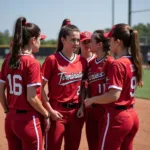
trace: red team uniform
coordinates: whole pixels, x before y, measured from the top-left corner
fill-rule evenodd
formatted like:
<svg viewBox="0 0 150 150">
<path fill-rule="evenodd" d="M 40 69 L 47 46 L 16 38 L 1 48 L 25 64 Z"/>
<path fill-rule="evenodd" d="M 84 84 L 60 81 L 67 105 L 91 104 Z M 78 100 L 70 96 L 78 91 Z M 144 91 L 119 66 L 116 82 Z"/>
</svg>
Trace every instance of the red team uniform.
<svg viewBox="0 0 150 150">
<path fill-rule="evenodd" d="M 113 60 L 113 58 L 109 56 L 106 58 L 102 58 L 102 59 L 98 61 L 97 58 L 93 59 L 89 64 L 88 80 L 88 84 L 89 98 L 100 95 L 106 92 L 107 90 L 107 83 L 108 69 Z M 104 109 L 103 105 L 97 104 L 93 104 L 90 109 L 89 107 L 87 111 L 86 126 L 86 131 L 89 148 L 89 150 L 97 150 L 98 146 L 98 142 L 100 133 L 101 133 L 104 116 Z"/>
<path fill-rule="evenodd" d="M 96 55 L 92 53 L 92 57 L 91 55 L 87 60 L 89 62 L 96 58 Z"/>
<path fill-rule="evenodd" d="M 105 121 L 100 140 L 100 143 L 99 150 L 132 150 L 132 145 L 133 139 L 138 129 L 139 122 L 138 119 L 137 115 L 134 109 L 133 110 L 133 105 L 135 102 L 134 94 L 136 87 L 136 80 L 134 64 L 133 64 L 131 56 L 123 56 L 113 62 L 108 74 L 109 82 L 109 89 L 114 88 L 112 89 L 117 89 L 121 91 L 121 94 L 119 98 L 116 102 L 105 105 L 106 110 L 105 115 Z"/>
<path fill-rule="evenodd" d="M 5 59 L 4 63 L 3 63 L 1 72 L 0 77 L 0 82 L 6 83 L 7 93 L 7 100 L 9 111 L 7 114 L 5 122 L 5 127 L 6 137 L 8 140 L 9 149 L 16 150 L 22 150 L 20 149 L 28 150 L 32 149 L 33 150 L 42 150 L 42 135 L 40 121 L 39 117 L 40 117 L 39 113 L 28 103 L 27 98 L 27 87 L 34 86 L 36 86 L 38 99 L 39 98 L 41 98 L 41 83 L 40 66 L 39 62 L 32 56 L 34 55 L 25 54 L 20 56 L 19 61 L 20 59 L 20 65 L 18 69 L 11 69 L 8 65 L 9 59 Z"/>
<path fill-rule="evenodd" d="M 78 55 L 74 54 L 74 58 L 71 60 L 68 59 L 60 52 L 57 53 L 48 57 L 45 61 L 42 67 L 43 79 L 48 82 L 48 87 L 49 91 L 48 95 L 50 103 L 53 109 L 58 111 L 59 112 L 64 116 L 61 120 L 53 121 L 52 119 L 50 130 L 48 134 L 48 150 L 60 150 L 63 137 L 64 136 L 66 142 L 65 146 L 65 150 L 77 150 L 79 146 L 81 135 L 82 128 L 84 120 L 83 118 L 77 118 L 77 110 L 79 109 L 80 105 L 80 98 L 79 100 L 80 89 L 81 83 L 85 73 L 87 66 L 87 60 L 82 57 Z"/>
</svg>

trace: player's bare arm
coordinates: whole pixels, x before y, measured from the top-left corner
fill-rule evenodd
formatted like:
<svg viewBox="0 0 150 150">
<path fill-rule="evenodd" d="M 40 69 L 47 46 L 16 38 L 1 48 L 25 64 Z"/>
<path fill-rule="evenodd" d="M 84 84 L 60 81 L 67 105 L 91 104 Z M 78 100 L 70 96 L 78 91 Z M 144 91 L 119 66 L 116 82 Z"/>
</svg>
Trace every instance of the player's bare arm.
<svg viewBox="0 0 150 150">
<path fill-rule="evenodd" d="M 78 108 L 77 117 L 79 118 L 84 117 L 84 101 L 86 93 L 85 84 L 85 82 L 82 82 L 81 84 L 81 88 L 80 95 L 81 105 L 79 109 Z"/>
<path fill-rule="evenodd" d="M 62 119 L 63 115 L 57 111 L 52 108 L 46 95 L 44 88 L 47 82 L 44 80 L 42 80 L 42 87 L 43 85 L 42 92 L 42 99 L 43 105 L 47 110 L 48 112 L 49 110 L 50 116 L 52 119 L 53 120 L 57 120 Z"/>
<path fill-rule="evenodd" d="M 110 89 L 109 92 L 108 92 L 102 95 L 98 96 L 97 96 L 90 98 L 85 99 L 85 103 L 84 101 L 85 105 L 85 107 L 88 107 L 95 103 L 98 104 L 106 104 L 114 102 L 118 100 L 120 96 L 121 92 L 120 90 L 116 89 Z"/>
<path fill-rule="evenodd" d="M 27 99 L 31 106 L 40 113 L 46 118 L 49 118 L 50 114 L 49 113 L 43 106 L 36 94 L 36 87 L 34 86 L 30 86 L 32 87 L 28 87 L 27 90 Z"/>
</svg>

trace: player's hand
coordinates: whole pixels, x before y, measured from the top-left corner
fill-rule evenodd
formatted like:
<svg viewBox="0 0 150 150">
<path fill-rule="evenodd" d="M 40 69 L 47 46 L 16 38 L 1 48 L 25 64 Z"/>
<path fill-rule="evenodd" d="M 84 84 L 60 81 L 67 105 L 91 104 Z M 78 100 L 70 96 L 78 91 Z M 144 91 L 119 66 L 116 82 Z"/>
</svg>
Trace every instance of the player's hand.
<svg viewBox="0 0 150 150">
<path fill-rule="evenodd" d="M 50 128 L 51 123 L 50 118 L 46 118 L 48 119 L 45 119 L 45 132 L 49 132 L 48 131 Z"/>
<path fill-rule="evenodd" d="M 84 117 L 84 107 L 82 106 L 78 109 L 77 113 L 77 117 L 80 118 Z"/>
<path fill-rule="evenodd" d="M 57 120 L 61 120 L 63 116 L 62 114 L 55 110 L 52 110 L 51 115 L 51 119 L 55 121 Z"/>
<path fill-rule="evenodd" d="M 85 108 L 89 107 L 93 104 L 92 99 L 93 98 L 88 98 L 84 100 Z"/>
</svg>

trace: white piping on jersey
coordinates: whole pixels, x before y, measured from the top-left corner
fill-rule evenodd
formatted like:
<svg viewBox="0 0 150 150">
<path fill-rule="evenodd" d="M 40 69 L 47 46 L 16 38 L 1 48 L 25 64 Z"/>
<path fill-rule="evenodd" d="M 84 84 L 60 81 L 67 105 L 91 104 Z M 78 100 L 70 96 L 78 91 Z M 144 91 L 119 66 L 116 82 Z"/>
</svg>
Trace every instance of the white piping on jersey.
<svg viewBox="0 0 150 150">
<path fill-rule="evenodd" d="M 74 58 L 71 60 L 70 60 L 66 57 L 60 52 L 59 53 L 64 59 L 70 63 L 73 63 L 74 62 L 76 58 L 76 54 L 74 52 L 73 55 L 74 53 Z"/>
<path fill-rule="evenodd" d="M 83 80 L 82 79 L 79 79 L 75 80 L 63 83 L 59 84 L 60 85 L 64 86 L 71 83 L 79 81 Z"/>
<path fill-rule="evenodd" d="M 107 88 L 110 89 L 111 88 L 121 90 L 122 92 L 122 88 L 114 85 L 111 85 Z"/>
<path fill-rule="evenodd" d="M 36 135 L 37 139 L 37 150 L 40 150 L 40 143 L 39 136 L 36 124 L 35 116 L 31 116 L 33 117 L 33 122 Z"/>
<path fill-rule="evenodd" d="M 96 56 L 93 54 L 92 53 L 92 57 L 91 55 L 87 60 L 89 62 Z"/>
<path fill-rule="evenodd" d="M 123 56 L 121 57 L 131 58 L 133 56 Z"/>
<path fill-rule="evenodd" d="M 31 84 L 28 84 L 27 87 L 36 86 L 41 86 L 41 83 L 35 83 Z"/>
<path fill-rule="evenodd" d="M 48 78 L 47 80 L 43 75 L 42 78 L 42 79 L 46 81 L 47 82 L 48 82 Z"/>
<path fill-rule="evenodd" d="M 6 81 L 0 79 L 1 84 L 2 83 L 6 83 Z"/>
<path fill-rule="evenodd" d="M 95 60 L 96 65 L 97 64 L 98 64 L 104 60 L 106 58 L 103 58 L 98 61 L 97 62 L 97 57 Z"/>
<path fill-rule="evenodd" d="M 101 150 L 104 150 L 104 148 L 106 137 L 110 123 L 110 115 L 111 114 L 107 113 L 107 122 L 105 130 L 103 139 L 102 143 Z"/>
</svg>

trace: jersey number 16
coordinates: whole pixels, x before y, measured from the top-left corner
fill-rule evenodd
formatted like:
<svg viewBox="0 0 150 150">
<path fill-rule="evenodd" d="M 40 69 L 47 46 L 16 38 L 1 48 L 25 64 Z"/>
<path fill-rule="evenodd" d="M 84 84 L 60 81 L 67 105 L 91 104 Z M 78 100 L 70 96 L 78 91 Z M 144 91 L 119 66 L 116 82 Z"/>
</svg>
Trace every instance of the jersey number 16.
<svg viewBox="0 0 150 150">
<path fill-rule="evenodd" d="M 18 80 L 22 81 L 22 77 L 19 75 L 15 75 L 11 76 L 11 74 L 8 74 L 7 76 L 9 84 L 10 91 L 8 92 L 11 94 L 13 94 L 19 96 L 22 94 L 22 85 L 18 83 L 16 83 L 16 80 Z"/>
</svg>

